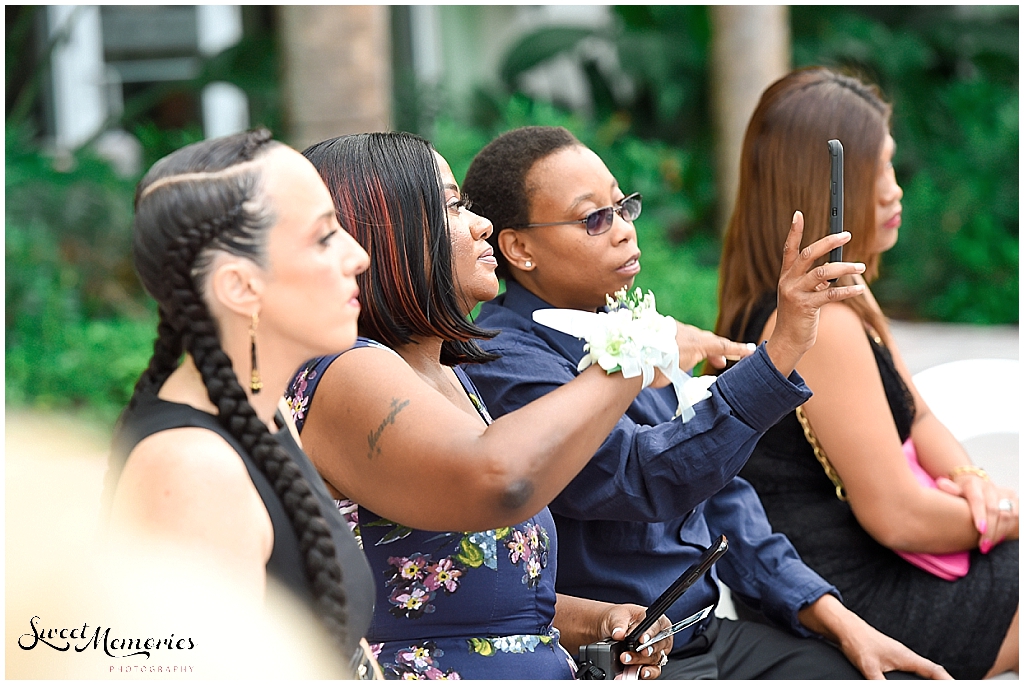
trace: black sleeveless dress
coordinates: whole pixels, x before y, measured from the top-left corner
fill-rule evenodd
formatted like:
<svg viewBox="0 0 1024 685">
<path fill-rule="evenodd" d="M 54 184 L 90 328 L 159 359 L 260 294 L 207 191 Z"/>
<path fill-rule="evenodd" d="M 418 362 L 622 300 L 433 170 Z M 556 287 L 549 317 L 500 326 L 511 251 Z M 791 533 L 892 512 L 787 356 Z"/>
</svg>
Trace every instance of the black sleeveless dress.
<svg viewBox="0 0 1024 685">
<path fill-rule="evenodd" d="M 137 444 L 147 437 L 161 431 L 184 427 L 198 427 L 213 431 L 225 439 L 242 458 L 249 475 L 269 514 L 274 532 L 274 544 L 267 566 L 267 573 L 290 590 L 313 611 L 314 597 L 312 588 L 304 570 L 298 539 L 282 503 L 269 481 L 234 437 L 223 427 L 215 416 L 187 405 L 165 401 L 150 392 L 139 395 L 135 406 L 125 411 L 115 434 L 106 481 L 104 500 L 108 505 L 128 456 Z M 357 665 L 364 654 L 359 643 L 368 628 L 372 617 L 375 588 L 369 566 L 347 524 L 341 516 L 315 468 L 298 445 L 279 414 L 275 418 L 279 429 L 273 436 L 299 466 L 317 498 L 322 513 L 330 528 L 342 574 L 342 584 L 346 599 L 348 642 L 344 661 L 346 665 Z"/>
<path fill-rule="evenodd" d="M 858 523 L 849 504 L 837 497 L 835 486 L 817 460 L 794 411 L 764 434 L 740 475 L 751 483 L 759 495 L 774 530 L 787 534 L 805 563 L 840 590 L 845 605 L 877 629 L 903 643 L 916 652 L 944 666 L 954 678 L 981 679 L 993 663 L 1019 603 L 1019 542 L 1005 541 L 983 556 L 976 548 L 971 554 L 969 575 L 950 583 L 918 568 L 874 540 Z M 895 425 L 903 442 L 909 436 L 915 413 L 912 395 L 894 366 L 890 351 L 872 335 L 868 335 Z M 739 341 L 758 343 L 767 319 L 777 307 L 774 292 L 761 299 Z"/>
</svg>

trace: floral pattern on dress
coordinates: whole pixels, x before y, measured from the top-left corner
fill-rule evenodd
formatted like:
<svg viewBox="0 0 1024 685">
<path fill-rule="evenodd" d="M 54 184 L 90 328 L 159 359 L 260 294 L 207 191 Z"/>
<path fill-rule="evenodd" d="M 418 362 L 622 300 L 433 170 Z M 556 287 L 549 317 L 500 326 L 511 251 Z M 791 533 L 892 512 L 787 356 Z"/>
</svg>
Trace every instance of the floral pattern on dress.
<svg viewBox="0 0 1024 685">
<path fill-rule="evenodd" d="M 554 635 L 513 635 L 491 638 L 471 638 L 467 641 L 471 652 L 485 656 L 492 656 L 498 652 L 518 654 L 529 652 L 534 652 L 539 645 L 552 645 L 554 641 Z"/>
<path fill-rule="evenodd" d="M 460 543 L 460 551 L 457 558 L 469 567 L 476 568 L 483 565 L 493 570 L 497 570 L 497 540 L 507 535 L 508 528 L 493 530 L 469 533 L 464 536 Z"/>
<path fill-rule="evenodd" d="M 386 585 L 395 587 L 388 599 L 392 605 L 389 609 L 390 613 L 399 618 L 417 618 L 435 611 L 436 606 L 432 603 L 439 591 L 446 595 L 452 595 L 458 588 L 464 569 L 450 557 L 445 557 L 435 562 L 428 554 L 414 554 L 408 557 L 389 557 Z"/>
<path fill-rule="evenodd" d="M 387 679 L 408 680 L 461 680 L 461 676 L 453 669 L 442 670 L 439 660 L 445 653 L 432 641 L 410 645 L 408 649 L 401 649 L 397 652 L 394 663 L 382 664 L 383 673 Z"/>
<path fill-rule="evenodd" d="M 440 541 L 434 553 L 414 553 L 407 557 L 389 557 L 385 585 L 394 588 L 388 598 L 390 605 L 389 612 L 399 618 L 418 618 L 435 611 L 434 601 L 439 591 L 447 595 L 454 594 L 468 571 L 484 566 L 497 571 L 499 540 L 508 548 L 510 562 L 524 569 L 523 584 L 532 589 L 536 588 L 548 563 L 549 535 L 541 525 L 531 522 L 518 527 L 507 527 L 485 531 L 463 533 L 460 538 L 458 533 L 440 533 L 430 539 Z M 410 528 L 382 518 L 365 525 L 372 527 L 392 527 L 375 545 L 385 545 L 407 537 L 412 532 Z M 432 554 L 438 553 L 457 539 L 454 552 L 435 561 Z M 343 501 L 338 501 L 340 511 Z"/>
<path fill-rule="evenodd" d="M 493 419 L 490 415 L 486 407 L 481 400 L 475 393 L 467 391 L 467 395 L 474 406 L 484 419 L 489 426 L 493 422 Z"/>
<path fill-rule="evenodd" d="M 428 575 L 423 584 L 432 591 L 442 590 L 449 595 L 458 590 L 459 578 L 463 575 L 463 571 L 449 556 L 428 567 Z"/>
<path fill-rule="evenodd" d="M 549 538 L 547 532 L 540 526 L 534 523 L 527 523 L 522 531 L 518 530 L 513 531 L 510 539 L 506 544 L 511 562 L 524 568 L 525 572 L 521 582 L 531 588 L 535 588 L 540 581 L 543 569 L 547 567 L 548 557 Z"/>
<path fill-rule="evenodd" d="M 285 395 L 285 399 L 291 413 L 293 421 L 299 427 L 304 421 L 312 395 L 306 393 L 310 382 L 316 379 L 318 374 L 314 364 L 309 364 L 294 379 Z"/>
<path fill-rule="evenodd" d="M 350 500 L 345 499 L 341 500 L 334 500 L 339 512 L 342 516 L 356 540 L 361 550 L 363 548 L 361 532 L 359 528 L 358 511 L 358 505 Z"/>
</svg>

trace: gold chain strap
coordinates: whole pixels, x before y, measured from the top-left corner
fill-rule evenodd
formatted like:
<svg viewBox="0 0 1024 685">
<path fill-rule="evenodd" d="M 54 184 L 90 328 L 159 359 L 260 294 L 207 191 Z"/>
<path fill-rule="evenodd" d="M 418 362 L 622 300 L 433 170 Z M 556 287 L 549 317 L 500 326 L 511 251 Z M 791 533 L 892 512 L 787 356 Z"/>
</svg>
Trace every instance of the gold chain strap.
<svg viewBox="0 0 1024 685">
<path fill-rule="evenodd" d="M 835 487 L 835 492 L 837 497 L 840 501 L 847 502 L 847 497 L 842 480 L 830 462 L 825 452 L 818 441 L 806 416 L 802 406 L 795 409 L 796 416 L 803 430 L 806 440 L 812 447 L 814 455 L 817 460 L 821 465 L 826 475 Z"/>
</svg>

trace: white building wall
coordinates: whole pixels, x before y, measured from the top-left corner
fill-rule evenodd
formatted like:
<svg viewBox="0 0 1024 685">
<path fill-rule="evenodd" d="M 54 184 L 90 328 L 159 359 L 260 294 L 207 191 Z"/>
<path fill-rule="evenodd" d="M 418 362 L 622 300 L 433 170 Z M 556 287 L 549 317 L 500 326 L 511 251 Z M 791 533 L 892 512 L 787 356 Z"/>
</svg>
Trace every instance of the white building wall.
<svg viewBox="0 0 1024 685">
<path fill-rule="evenodd" d="M 65 31 L 67 39 L 57 43 L 52 56 L 52 76 L 56 147 L 69 150 L 76 149 L 100 131 L 108 116 L 105 69 L 99 6 L 76 6 L 60 5 L 46 7 L 50 38 Z"/>
<path fill-rule="evenodd" d="M 246 130 L 249 126 L 249 110 L 247 97 L 241 88 L 225 82 L 215 82 L 206 86 L 202 93 L 202 114 L 204 134 L 206 138 L 218 137 Z M 242 37 L 242 6 L 218 5 L 201 5 L 196 8 L 197 16 L 198 48 L 203 56 L 212 56 L 238 43 Z"/>
</svg>

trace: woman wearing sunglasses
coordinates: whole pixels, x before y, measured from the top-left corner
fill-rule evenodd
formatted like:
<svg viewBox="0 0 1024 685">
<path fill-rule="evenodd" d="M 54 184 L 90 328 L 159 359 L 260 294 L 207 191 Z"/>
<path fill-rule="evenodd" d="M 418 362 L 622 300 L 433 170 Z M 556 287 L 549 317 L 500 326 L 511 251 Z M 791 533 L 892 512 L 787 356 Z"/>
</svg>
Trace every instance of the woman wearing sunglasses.
<svg viewBox="0 0 1024 685">
<path fill-rule="evenodd" d="M 498 290 L 493 250 L 486 241 L 492 224 L 469 210 L 447 163 L 423 139 L 404 133 L 372 133 L 325 140 L 304 151 L 331 190 L 339 220 L 370 253 L 370 269 L 358 276 L 361 304 L 358 342 L 353 350 L 312 359 L 294 376 L 287 397 L 307 451 L 352 526 L 356 526 L 378 587 L 373 621 L 367 633 L 387 678 L 566 679 L 573 677 L 572 661 L 561 645 L 575 653 L 579 645 L 614 636 L 620 638 L 645 615 L 642 607 L 555 595 L 557 540 L 546 504 L 579 471 L 642 387 L 641 379 L 594 368 L 537 403 L 493 422 L 468 377 L 455 364 L 489 361 L 474 339 L 490 335 L 464 318 L 481 301 L 493 298 Z M 645 680 L 658 676 L 660 653 L 672 647 L 668 638 L 654 644 L 651 652 L 623 654 Z M 669 625 L 663 616 L 650 635 Z"/>
<path fill-rule="evenodd" d="M 730 549 L 709 574 L 679 599 L 668 612 L 673 623 L 718 602 L 717 573 L 738 594 L 750 599 L 794 635 L 759 623 L 726 621 L 711 616 L 675 636 L 676 647 L 662 673 L 667 678 L 858 678 L 862 674 L 881 678 L 882 671 L 907 670 L 942 676 L 944 671 L 871 628 L 839 603 L 836 590 L 801 562 L 786 538 L 773 534 L 754 491 L 736 476 L 761 434 L 811 395 L 794 366 L 815 340 L 819 307 L 863 292 L 862 286 L 829 287 L 829 279 L 863 272 L 863 264 L 839 263 L 814 266 L 830 249 L 848 241 L 849 234 L 830 235 L 799 251 L 803 221 L 798 211 L 789 229 L 778 284 L 780 322 L 768 342 L 719 376 L 691 419 L 674 418 L 677 404 L 671 390 L 648 389 L 641 392 L 583 470 L 550 505 L 560 537 L 558 591 L 605 601 L 649 603 L 721 533 L 728 537 Z M 502 134 L 476 155 L 462 187 L 495 228 L 490 239 L 507 292 L 484 305 L 476 324 L 502 331 L 481 345 L 499 359 L 465 368 L 493 412 L 503 415 L 572 383 L 585 350 L 583 341 L 535 322 L 534 313 L 552 307 L 593 312 L 603 306 L 607 295 L 632 284 L 640 268 L 640 251 L 632 222 L 640 215 L 641 197 L 624 193 L 601 159 L 562 128 L 529 127 Z M 719 367 L 736 349 L 720 338 L 680 326 L 679 336 L 706 342 L 679 356 L 685 369 L 707 356 Z M 824 641 L 799 638 L 817 633 L 838 642 L 849 659 Z"/>
</svg>

